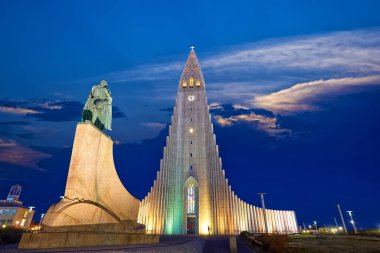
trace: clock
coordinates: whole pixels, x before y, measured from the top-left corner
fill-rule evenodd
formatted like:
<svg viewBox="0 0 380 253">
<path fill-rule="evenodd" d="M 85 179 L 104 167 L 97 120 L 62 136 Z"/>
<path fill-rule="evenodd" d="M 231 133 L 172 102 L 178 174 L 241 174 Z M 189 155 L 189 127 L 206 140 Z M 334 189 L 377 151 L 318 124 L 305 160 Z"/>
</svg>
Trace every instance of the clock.
<svg viewBox="0 0 380 253">
<path fill-rule="evenodd" d="M 189 101 L 191 102 L 195 100 L 195 96 L 193 95 L 189 95 L 188 98 Z"/>
</svg>

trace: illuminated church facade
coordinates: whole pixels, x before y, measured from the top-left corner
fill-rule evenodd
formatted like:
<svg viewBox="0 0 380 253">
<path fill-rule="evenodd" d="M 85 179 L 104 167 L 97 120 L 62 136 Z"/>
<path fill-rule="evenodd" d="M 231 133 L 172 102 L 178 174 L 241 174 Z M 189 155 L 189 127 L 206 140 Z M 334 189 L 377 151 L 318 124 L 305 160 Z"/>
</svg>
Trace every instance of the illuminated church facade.
<svg viewBox="0 0 380 253">
<path fill-rule="evenodd" d="M 244 230 L 256 233 L 292 233 L 297 232 L 297 223 L 294 211 L 266 209 L 267 231 L 265 224 L 263 209 L 249 204 L 238 198 L 231 188 L 223 170 L 210 113 L 205 90 L 205 82 L 195 53 L 192 47 L 179 82 L 178 91 L 170 127 L 163 153 L 163 157 L 160 162 L 160 169 L 148 195 L 140 202 L 138 222 L 146 225 L 146 232 L 156 234 L 237 234 Z"/>
</svg>

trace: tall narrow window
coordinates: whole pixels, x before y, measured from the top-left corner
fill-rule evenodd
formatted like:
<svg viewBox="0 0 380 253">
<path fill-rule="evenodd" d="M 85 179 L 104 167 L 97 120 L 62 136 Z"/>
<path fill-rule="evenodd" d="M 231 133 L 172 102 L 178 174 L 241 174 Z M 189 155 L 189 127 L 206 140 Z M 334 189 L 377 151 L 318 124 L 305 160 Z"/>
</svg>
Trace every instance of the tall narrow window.
<svg viewBox="0 0 380 253">
<path fill-rule="evenodd" d="M 188 200 L 187 207 L 187 214 L 195 214 L 195 190 L 193 185 L 189 185 L 189 187 L 187 189 L 187 202 Z"/>
<path fill-rule="evenodd" d="M 189 84 L 190 88 L 193 88 L 194 84 L 194 82 L 193 78 L 190 78 L 190 86 Z"/>
<path fill-rule="evenodd" d="M 191 145 L 193 143 L 191 139 L 190 142 Z"/>
<path fill-rule="evenodd" d="M 187 86 L 187 82 L 185 81 L 183 81 L 183 88 L 186 88 Z"/>
<path fill-rule="evenodd" d="M 192 157 L 192 153 L 190 153 L 190 157 Z"/>
<path fill-rule="evenodd" d="M 200 87 L 200 82 L 201 81 L 197 80 L 196 85 L 196 87 Z"/>
</svg>

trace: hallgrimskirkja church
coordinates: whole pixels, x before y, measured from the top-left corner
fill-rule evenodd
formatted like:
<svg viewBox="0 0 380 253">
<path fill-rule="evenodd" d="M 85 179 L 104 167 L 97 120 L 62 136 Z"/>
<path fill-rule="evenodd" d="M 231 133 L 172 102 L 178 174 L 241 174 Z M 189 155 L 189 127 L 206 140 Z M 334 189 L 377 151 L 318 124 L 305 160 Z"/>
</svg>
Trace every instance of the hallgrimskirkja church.
<svg viewBox="0 0 380 253">
<path fill-rule="evenodd" d="M 192 47 L 178 85 L 178 92 L 166 142 L 163 153 L 163 157 L 160 162 L 160 169 L 148 195 L 140 202 L 138 222 L 146 225 L 146 232 L 154 234 L 213 234 L 218 235 L 237 234 L 243 231 L 250 231 L 256 233 L 280 233 L 287 234 L 297 232 L 297 223 L 294 211 L 264 209 L 249 204 L 240 199 L 231 188 L 223 170 L 212 122 L 206 95 L 204 79 L 194 50 Z"/>
</svg>

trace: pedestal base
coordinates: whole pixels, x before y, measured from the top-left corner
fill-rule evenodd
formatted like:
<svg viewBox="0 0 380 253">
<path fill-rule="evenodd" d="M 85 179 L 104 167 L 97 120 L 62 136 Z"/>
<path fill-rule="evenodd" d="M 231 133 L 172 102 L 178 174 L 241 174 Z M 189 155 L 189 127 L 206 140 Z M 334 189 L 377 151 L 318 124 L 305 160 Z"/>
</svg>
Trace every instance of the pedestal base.
<svg viewBox="0 0 380 253">
<path fill-rule="evenodd" d="M 96 246 L 122 245 L 125 244 L 140 244 L 159 243 L 159 235 L 154 235 L 138 233 L 107 233 L 85 232 L 27 232 L 22 234 L 22 237 L 18 247 L 20 249 L 33 249 L 56 248 L 81 247 Z"/>
</svg>

